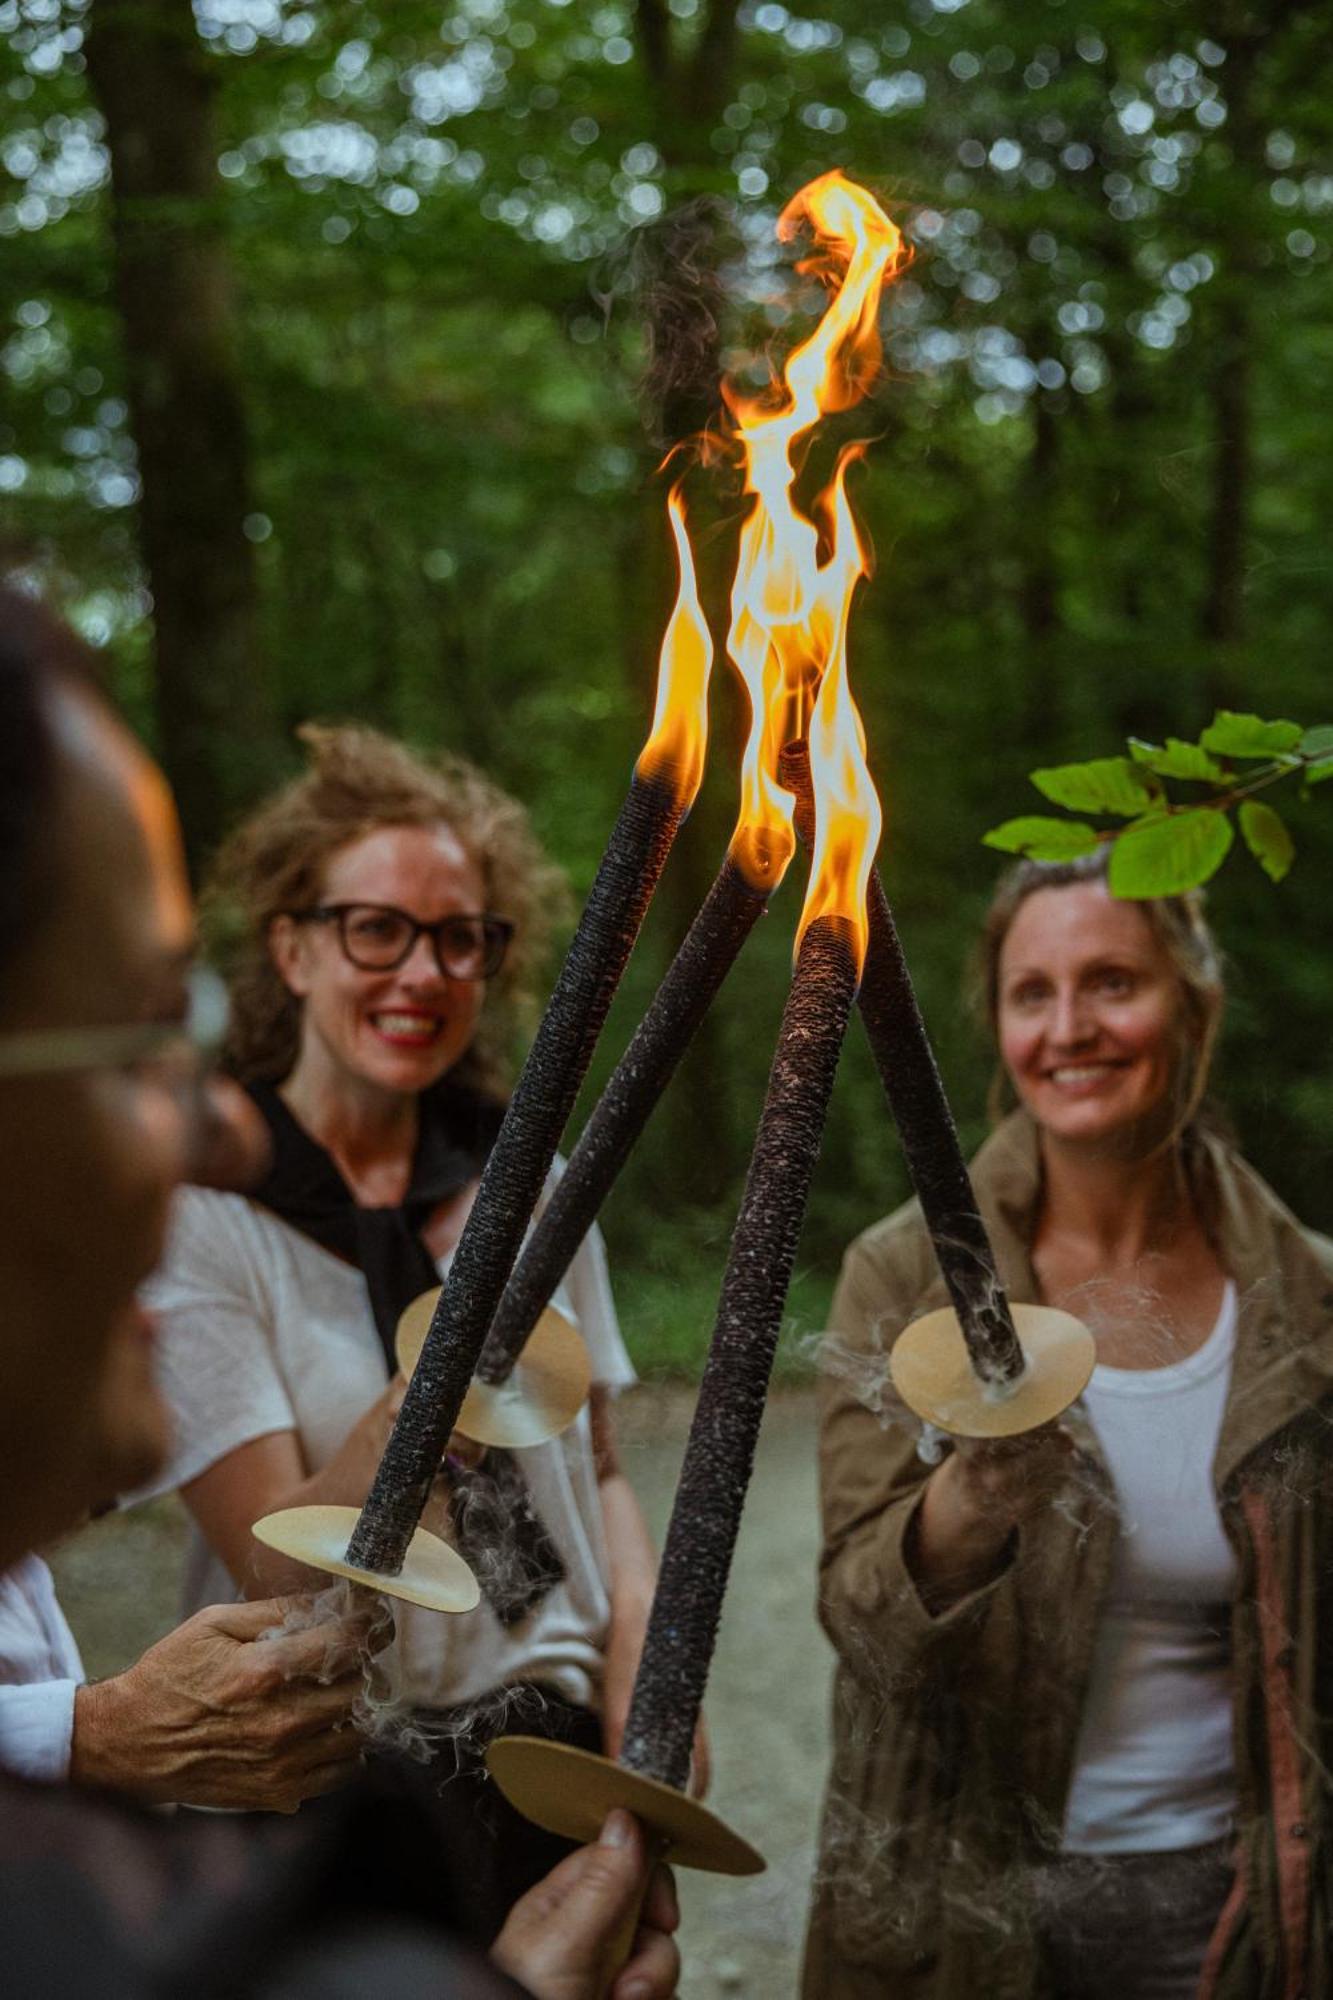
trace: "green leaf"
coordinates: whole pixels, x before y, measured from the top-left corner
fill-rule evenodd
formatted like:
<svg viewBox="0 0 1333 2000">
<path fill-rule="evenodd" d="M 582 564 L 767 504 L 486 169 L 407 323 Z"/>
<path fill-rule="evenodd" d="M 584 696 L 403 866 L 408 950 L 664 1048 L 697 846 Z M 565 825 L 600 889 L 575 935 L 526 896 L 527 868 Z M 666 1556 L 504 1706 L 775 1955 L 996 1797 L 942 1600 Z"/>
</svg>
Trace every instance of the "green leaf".
<svg viewBox="0 0 1333 2000">
<path fill-rule="evenodd" d="M 1301 754 L 1315 760 L 1306 768 L 1305 783 L 1311 785 L 1322 783 L 1333 777 L 1333 725 L 1318 725 L 1305 731 L 1299 746 Z"/>
<path fill-rule="evenodd" d="M 985 845 L 1040 861 L 1060 861 L 1073 859 L 1096 850 L 1099 838 L 1096 829 L 1082 822 L 1039 816 L 1027 816 L 1009 820 L 987 832 L 982 838 Z"/>
<path fill-rule="evenodd" d="M 1110 812 L 1127 817 L 1138 816 L 1153 805 L 1161 790 L 1142 768 L 1127 758 L 1115 757 L 1036 770 L 1030 774 L 1030 782 L 1051 801 L 1078 811 Z"/>
<path fill-rule="evenodd" d="M 1220 710 L 1200 737 L 1201 747 L 1220 756 L 1247 758 L 1266 758 L 1283 755 L 1296 749 L 1302 738 L 1301 725 L 1287 720 L 1266 721 L 1252 714 Z"/>
<path fill-rule="evenodd" d="M 1252 799 L 1241 802 L 1238 815 L 1242 834 L 1251 852 L 1273 882 L 1280 882 L 1291 868 L 1295 850 L 1291 834 L 1280 816 L 1264 802 Z"/>
<path fill-rule="evenodd" d="M 1228 774 L 1200 745 L 1169 736 L 1164 746 L 1157 746 L 1131 737 L 1128 748 L 1134 761 L 1162 777 L 1190 780 L 1204 780 L 1217 783 L 1225 782 Z"/>
<path fill-rule="evenodd" d="M 1113 894 L 1128 898 L 1145 898 L 1179 894 L 1209 879 L 1223 861 L 1234 839 L 1234 830 L 1226 813 L 1210 808 L 1202 807 L 1178 813 L 1157 815 L 1128 828 L 1114 840 L 1107 879 Z"/>
</svg>

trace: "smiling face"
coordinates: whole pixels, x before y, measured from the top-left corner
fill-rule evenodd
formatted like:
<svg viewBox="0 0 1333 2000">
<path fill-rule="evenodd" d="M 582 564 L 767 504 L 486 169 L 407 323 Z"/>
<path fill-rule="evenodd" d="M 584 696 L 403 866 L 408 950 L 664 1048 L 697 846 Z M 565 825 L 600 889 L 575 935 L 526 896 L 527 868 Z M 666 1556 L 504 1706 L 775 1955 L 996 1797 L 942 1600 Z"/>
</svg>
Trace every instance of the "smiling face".
<svg viewBox="0 0 1333 2000">
<path fill-rule="evenodd" d="M 395 1096 L 417 1095 L 452 1069 L 472 1043 L 485 995 L 485 983 L 453 979 L 440 972 L 429 938 L 419 935 L 408 958 L 392 971 L 369 971 L 351 964 L 343 953 L 336 925 L 277 919 L 270 945 L 280 976 L 302 1004 L 299 1052 L 291 1081 L 300 1088 L 369 1090 Z M 326 869 L 320 904 L 370 903 L 392 906 L 426 923 L 485 911 L 486 897 L 482 870 L 450 828 L 385 826 L 351 843 L 334 855 Z"/>
<path fill-rule="evenodd" d="M 1183 986 L 1168 953 L 1141 910 L 1132 902 L 1114 899 L 1101 881 L 1089 881 L 1036 890 L 1020 904 L 1001 946 L 997 998 L 997 1024 L 1001 1055 L 1020 1099 L 1049 1137 L 1066 1143 L 1133 1150 L 1162 1138 L 1176 1108 L 1176 1082 L 1189 1040 Z"/>
</svg>

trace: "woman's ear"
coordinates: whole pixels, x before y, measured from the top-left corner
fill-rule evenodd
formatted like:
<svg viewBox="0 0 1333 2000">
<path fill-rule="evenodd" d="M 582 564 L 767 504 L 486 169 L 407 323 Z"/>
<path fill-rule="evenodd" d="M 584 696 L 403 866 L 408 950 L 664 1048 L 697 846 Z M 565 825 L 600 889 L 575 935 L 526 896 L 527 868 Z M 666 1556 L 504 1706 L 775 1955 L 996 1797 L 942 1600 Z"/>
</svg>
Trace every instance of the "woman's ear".
<svg viewBox="0 0 1333 2000">
<path fill-rule="evenodd" d="M 280 979 L 293 997 L 304 998 L 309 990 L 308 949 L 306 929 L 286 913 L 272 919 L 267 934 L 267 944 L 270 957 Z"/>
</svg>

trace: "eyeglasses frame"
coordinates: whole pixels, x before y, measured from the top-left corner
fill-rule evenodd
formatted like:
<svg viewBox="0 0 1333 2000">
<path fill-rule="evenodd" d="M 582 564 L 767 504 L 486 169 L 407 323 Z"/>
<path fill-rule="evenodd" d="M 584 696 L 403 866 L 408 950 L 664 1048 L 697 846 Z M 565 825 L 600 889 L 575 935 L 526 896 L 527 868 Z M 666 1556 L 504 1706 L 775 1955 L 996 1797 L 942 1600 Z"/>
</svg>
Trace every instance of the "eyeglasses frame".
<svg viewBox="0 0 1333 2000">
<path fill-rule="evenodd" d="M 398 907 L 362 899 L 315 905 L 305 910 L 286 913 L 296 922 L 333 923 L 336 927 L 339 945 L 345 959 L 359 971 L 394 972 L 409 960 L 422 934 L 430 937 L 433 959 L 442 977 L 464 984 L 480 984 L 498 975 L 517 927 L 513 921 L 488 912 L 459 912 L 433 922 L 424 922 Z M 386 963 L 370 965 L 354 957 L 347 943 L 346 918 L 353 910 L 370 910 L 400 919 L 410 927 L 411 937 L 399 956 Z M 448 925 L 468 922 L 482 924 L 489 951 L 483 970 L 477 975 L 462 975 L 452 972 L 443 961 L 440 935 Z"/>
</svg>

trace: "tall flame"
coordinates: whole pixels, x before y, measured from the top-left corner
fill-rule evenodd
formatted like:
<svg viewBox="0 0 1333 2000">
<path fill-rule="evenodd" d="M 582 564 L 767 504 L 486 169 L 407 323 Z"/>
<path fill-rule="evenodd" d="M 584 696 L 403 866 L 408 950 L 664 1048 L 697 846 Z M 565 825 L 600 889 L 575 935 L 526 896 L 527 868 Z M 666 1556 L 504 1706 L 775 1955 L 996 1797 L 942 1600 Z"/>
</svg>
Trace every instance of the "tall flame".
<svg viewBox="0 0 1333 2000">
<path fill-rule="evenodd" d="M 751 720 L 743 762 L 740 812 L 732 843 L 732 854 L 751 880 L 767 890 L 780 878 L 794 849 L 791 796 L 777 782 L 778 756 L 787 741 L 807 735 L 821 682 L 837 653 L 843 653 L 851 595 L 867 564 L 844 491 L 845 453 L 830 485 L 813 503 L 817 519 L 797 510 L 793 496 L 795 448 L 823 415 L 851 406 L 869 388 L 879 364 L 878 305 L 883 284 L 901 259 L 902 235 L 867 192 L 835 171 L 816 179 L 795 196 L 779 218 L 778 234 L 786 240 L 807 223 L 815 237 L 815 255 L 800 267 L 840 280 L 818 327 L 787 359 L 780 383 L 751 398 L 727 383 L 725 392 L 743 454 L 750 509 L 742 525 L 727 645 L 749 695 Z M 821 527 L 827 552 L 821 562 Z M 844 697 L 834 698 L 840 716 Z"/>
<path fill-rule="evenodd" d="M 703 776 L 707 739 L 707 692 L 713 657 L 712 637 L 701 606 L 679 480 L 668 494 L 668 512 L 675 545 L 679 580 L 676 599 L 660 650 L 656 705 L 651 730 L 636 766 L 642 777 L 665 779 L 688 808 L 697 794 Z"/>
<path fill-rule="evenodd" d="M 880 803 L 867 767 L 864 727 L 850 689 L 847 670 L 847 623 L 856 578 L 853 574 L 842 603 L 840 617 L 816 699 L 809 729 L 810 762 L 815 802 L 815 838 L 809 885 L 798 932 L 797 951 L 809 925 L 820 918 L 842 919 L 850 928 L 859 973 L 869 942 L 866 915 L 867 886 L 882 823 Z M 835 477 L 832 500 L 838 536 L 859 550 L 859 540 L 846 491 L 844 458 Z"/>
</svg>

